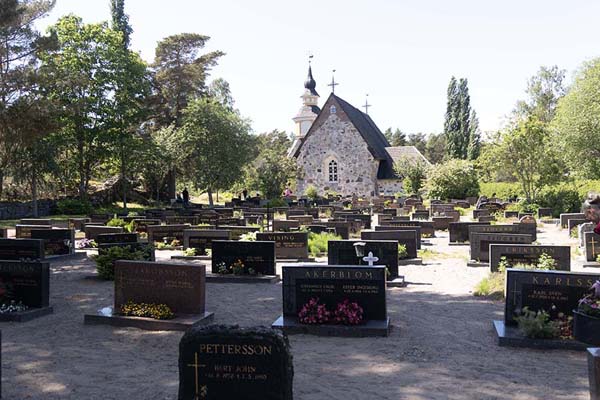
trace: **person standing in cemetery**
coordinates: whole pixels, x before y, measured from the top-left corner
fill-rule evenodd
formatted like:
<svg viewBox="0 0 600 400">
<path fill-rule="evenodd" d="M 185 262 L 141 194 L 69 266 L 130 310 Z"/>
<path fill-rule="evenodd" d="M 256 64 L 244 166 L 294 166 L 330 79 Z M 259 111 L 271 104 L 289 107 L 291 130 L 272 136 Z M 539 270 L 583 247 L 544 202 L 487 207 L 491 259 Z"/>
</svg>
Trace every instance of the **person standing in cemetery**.
<svg viewBox="0 0 600 400">
<path fill-rule="evenodd" d="M 185 187 L 182 193 L 184 207 L 185 206 L 187 207 L 189 204 L 189 193 L 187 187 Z"/>
<path fill-rule="evenodd" d="M 284 194 L 284 197 L 288 198 L 292 196 L 293 192 L 292 191 L 289 187 L 288 185 L 285 190 L 283 194 Z"/>
<path fill-rule="evenodd" d="M 589 193 L 587 200 L 583 203 L 582 210 L 586 219 L 596 224 L 594 231 L 596 234 L 600 234 L 600 194 L 596 193 Z"/>
</svg>

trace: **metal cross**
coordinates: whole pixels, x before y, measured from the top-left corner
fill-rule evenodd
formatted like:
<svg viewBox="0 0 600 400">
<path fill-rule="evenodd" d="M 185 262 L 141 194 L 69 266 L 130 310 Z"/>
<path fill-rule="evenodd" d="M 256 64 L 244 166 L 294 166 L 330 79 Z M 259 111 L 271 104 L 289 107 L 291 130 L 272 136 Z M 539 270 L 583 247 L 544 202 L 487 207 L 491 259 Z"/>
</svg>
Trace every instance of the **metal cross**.
<svg viewBox="0 0 600 400">
<path fill-rule="evenodd" d="M 195 352 L 195 359 L 193 364 L 188 364 L 187 366 L 189 367 L 193 367 L 195 371 L 195 396 L 194 400 L 199 400 L 200 398 L 199 376 L 199 368 L 204 367 L 206 367 L 206 365 L 202 365 L 198 363 L 198 354 L 199 353 Z"/>
<path fill-rule="evenodd" d="M 373 266 L 375 261 L 376 262 L 379 261 L 379 258 L 374 256 L 372 252 L 369 252 L 368 255 L 369 256 L 363 257 L 363 261 L 368 262 L 369 267 L 370 266 Z"/>
<path fill-rule="evenodd" d="M 335 86 L 340 85 L 334 81 L 334 75 L 336 71 L 335 69 L 333 70 L 332 71 L 332 79 L 331 84 L 327 84 L 332 88 L 332 93 L 335 93 Z"/>
<path fill-rule="evenodd" d="M 366 98 L 365 105 L 363 107 L 365 108 L 365 112 L 368 116 L 368 109 L 371 105 L 368 102 L 368 96 L 369 96 L 367 93 Z"/>
</svg>

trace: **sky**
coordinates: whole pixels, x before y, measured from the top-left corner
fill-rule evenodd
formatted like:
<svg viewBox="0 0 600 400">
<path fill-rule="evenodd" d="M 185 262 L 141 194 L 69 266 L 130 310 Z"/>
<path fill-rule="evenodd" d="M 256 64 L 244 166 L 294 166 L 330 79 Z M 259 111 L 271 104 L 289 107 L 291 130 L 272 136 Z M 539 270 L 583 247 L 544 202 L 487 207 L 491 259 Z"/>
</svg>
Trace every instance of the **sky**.
<svg viewBox="0 0 600 400">
<path fill-rule="evenodd" d="M 277 129 L 291 132 L 294 126 L 292 119 L 300 108 L 309 55 L 314 55 L 312 67 L 322 105 L 331 92 L 330 83 L 335 68 L 336 94 L 357 107 L 364 105 L 368 93 L 369 114 L 383 131 L 390 126 L 409 133 L 430 133 L 443 131 L 447 84 L 452 76 L 468 79 L 472 106 L 478 114 L 482 131 L 498 130 L 517 101 L 524 98 L 527 80 L 543 66 L 557 65 L 566 70 L 569 81 L 582 63 L 600 55 L 600 2 L 589 0 L 451 0 L 404 1 L 400 0 L 308 0 L 298 1 L 266 0 L 126 0 L 125 8 L 133 28 L 131 49 L 139 52 L 146 61 L 152 62 L 157 42 L 170 35 L 186 32 L 200 33 L 211 37 L 206 50 L 223 50 L 226 54 L 211 72 L 211 79 L 222 78 L 229 82 L 236 105 L 243 116 L 251 119 L 254 132 L 259 133 Z M 37 27 L 42 30 L 70 12 L 90 23 L 108 20 L 110 15 L 109 0 L 58 0 L 54 10 Z"/>
</svg>

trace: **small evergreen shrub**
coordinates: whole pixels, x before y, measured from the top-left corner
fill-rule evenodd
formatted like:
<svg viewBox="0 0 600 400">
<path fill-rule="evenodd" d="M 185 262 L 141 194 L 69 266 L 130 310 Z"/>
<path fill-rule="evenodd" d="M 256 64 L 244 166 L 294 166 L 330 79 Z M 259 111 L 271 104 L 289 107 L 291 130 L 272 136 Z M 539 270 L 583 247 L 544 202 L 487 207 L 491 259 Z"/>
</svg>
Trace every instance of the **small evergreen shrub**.
<svg viewBox="0 0 600 400">
<path fill-rule="evenodd" d="M 65 199 L 57 201 L 56 210 L 58 214 L 73 215 L 85 215 L 89 214 L 93 212 L 93 208 L 92 204 L 88 201 L 84 200 L 72 199 Z"/>
<path fill-rule="evenodd" d="M 514 318 L 518 324 L 519 328 L 527 337 L 532 338 L 549 339 L 558 337 L 560 334 L 560 330 L 558 322 L 551 320 L 549 314 L 544 311 L 535 312 L 525 307 L 522 312 L 522 314 Z"/>
<path fill-rule="evenodd" d="M 150 246 L 144 246 L 134 251 L 131 246 L 126 246 L 122 247 L 116 246 L 104 250 L 100 256 L 100 254 L 92 256 L 92 258 L 96 263 L 97 274 L 104 280 L 114 280 L 114 263 L 118 260 L 131 260 L 148 261 L 152 259 L 153 248 Z"/>
<path fill-rule="evenodd" d="M 328 242 L 331 240 L 341 240 L 341 237 L 331 233 L 324 232 L 317 234 L 309 231 L 308 238 L 308 246 L 309 252 L 313 257 L 317 257 L 322 254 L 326 254 L 328 250 Z"/>
</svg>

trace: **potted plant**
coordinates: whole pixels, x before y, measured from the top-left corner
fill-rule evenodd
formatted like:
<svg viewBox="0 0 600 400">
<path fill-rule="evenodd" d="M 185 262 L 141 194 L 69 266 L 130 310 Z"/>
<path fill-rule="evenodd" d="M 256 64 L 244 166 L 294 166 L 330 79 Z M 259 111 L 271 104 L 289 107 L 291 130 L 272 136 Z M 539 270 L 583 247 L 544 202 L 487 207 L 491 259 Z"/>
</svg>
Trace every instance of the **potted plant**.
<svg viewBox="0 0 600 400">
<path fill-rule="evenodd" d="M 575 339 L 584 343 L 596 346 L 600 346 L 600 281 L 596 281 L 592 286 L 589 293 L 580 300 L 577 310 L 574 310 L 574 323 L 573 334 Z"/>
</svg>

